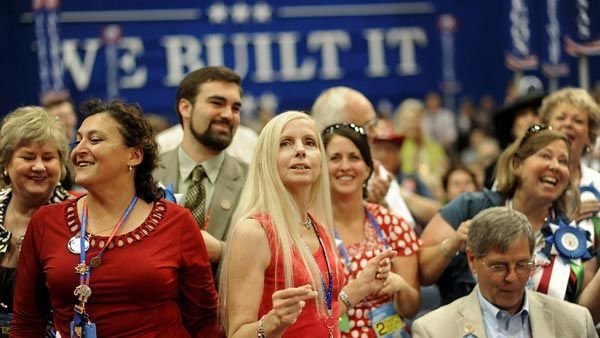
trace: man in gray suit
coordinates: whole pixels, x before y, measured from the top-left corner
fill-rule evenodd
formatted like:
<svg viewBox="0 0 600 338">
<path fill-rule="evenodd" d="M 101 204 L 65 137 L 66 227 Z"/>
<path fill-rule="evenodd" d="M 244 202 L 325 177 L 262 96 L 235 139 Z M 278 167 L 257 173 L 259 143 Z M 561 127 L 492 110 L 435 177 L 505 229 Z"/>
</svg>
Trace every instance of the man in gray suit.
<svg viewBox="0 0 600 338">
<path fill-rule="evenodd" d="M 416 320 L 413 324 L 413 337 L 432 337 L 441 338 L 472 337 L 598 337 L 589 311 L 584 307 L 526 289 L 527 282 L 535 266 L 532 258 L 535 242 L 535 237 L 530 223 L 522 213 L 503 207 L 495 207 L 483 211 L 473 218 L 469 231 L 467 242 L 467 257 L 470 268 L 477 275 L 478 285 L 471 293 Z"/>
<path fill-rule="evenodd" d="M 175 194 L 182 194 L 182 204 L 191 209 L 201 229 L 208 253 L 215 269 L 225 249 L 225 240 L 233 212 L 237 206 L 239 193 L 245 181 L 247 170 L 246 164 L 226 154 L 225 150 L 230 144 L 240 121 L 241 97 L 242 99 L 241 78 L 229 68 L 219 66 L 201 68 L 186 75 L 179 85 L 176 98 L 176 107 L 183 129 L 183 141 L 177 148 L 161 155 L 161 164 L 155 173 L 155 178 Z M 202 172 L 195 184 L 193 174 L 200 165 Z M 187 195 L 195 190 L 195 196 L 201 191 L 202 198 L 195 198 Z"/>
</svg>

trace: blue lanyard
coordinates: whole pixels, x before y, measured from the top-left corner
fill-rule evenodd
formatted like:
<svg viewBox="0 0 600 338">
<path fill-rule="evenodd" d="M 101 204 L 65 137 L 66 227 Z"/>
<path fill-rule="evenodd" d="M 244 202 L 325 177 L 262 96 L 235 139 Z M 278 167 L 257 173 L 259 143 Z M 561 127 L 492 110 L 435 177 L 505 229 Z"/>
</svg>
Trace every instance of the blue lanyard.
<svg viewBox="0 0 600 338">
<path fill-rule="evenodd" d="M 366 214 L 371 224 L 374 228 L 376 231 L 378 235 L 378 239 L 382 241 L 385 246 L 386 249 L 390 247 L 389 243 L 385 237 L 381 229 L 370 212 L 369 212 L 365 209 Z"/>
<path fill-rule="evenodd" d="M 389 243 L 383 233 L 383 232 L 379 226 L 370 212 L 365 208 L 365 213 L 371 224 L 376 231 L 379 239 L 384 245 L 386 249 L 390 247 Z M 340 251 L 344 257 L 348 271 L 350 271 L 350 266 L 351 262 L 347 251 L 342 242 L 339 246 Z M 334 229 L 335 239 L 340 240 L 339 234 L 336 229 Z"/>
<path fill-rule="evenodd" d="M 332 307 L 333 303 L 333 276 L 332 269 L 323 240 L 322 239 L 318 232 L 317 227 L 314 222 L 311 221 L 312 226 L 316 236 L 317 236 L 320 246 L 324 256 L 327 270 L 328 280 L 327 286 L 325 285 L 325 281 L 323 275 L 321 275 L 322 285 L 325 297 L 326 304 L 328 312 L 328 316 L 325 320 L 325 325 L 329 332 L 329 336 L 333 338 L 333 329 L 337 324 L 337 320 L 333 320 L 333 311 Z"/>
<path fill-rule="evenodd" d="M 103 255 L 109 243 L 123 223 L 125 222 L 134 206 L 136 205 L 138 198 L 137 196 L 134 196 L 129 205 L 124 212 L 118 221 L 113 230 L 107 242 L 107 244 L 100 252 L 97 257 L 101 258 Z M 80 264 L 85 265 L 86 259 L 86 251 L 84 246 L 85 244 L 87 222 L 88 214 L 87 203 L 84 204 L 81 227 L 80 228 L 81 233 L 80 242 L 81 247 L 80 258 Z M 81 275 L 80 284 L 89 283 L 89 277 L 91 269 L 87 269 L 85 273 Z"/>
<path fill-rule="evenodd" d="M 80 229 L 80 263 L 85 265 L 86 259 L 85 241 L 86 237 L 87 215 L 87 207 L 84 203 L 84 209 L 82 217 L 82 221 Z M 88 269 L 85 273 L 80 276 L 80 284 L 85 284 L 88 282 L 90 273 Z"/>
<path fill-rule="evenodd" d="M 85 241 L 86 239 L 86 229 L 88 221 L 88 215 L 87 202 L 84 202 L 82 216 L 82 220 L 80 228 L 80 263 L 76 269 L 77 273 L 80 275 L 79 278 L 80 283 L 79 287 L 87 287 L 87 290 L 91 292 L 89 287 L 90 281 L 90 274 L 91 270 L 94 266 L 92 265 L 89 267 L 85 265 L 86 259 Z M 131 211 L 136 204 L 139 197 L 133 196 L 132 200 L 116 224 L 107 242 L 107 244 L 96 257 L 100 259 L 103 255 L 109 243 L 115 235 L 118 230 L 128 217 Z M 87 315 L 85 312 L 85 306 L 86 300 L 82 301 L 75 307 L 74 320 L 74 324 L 78 326 L 82 325 Z"/>
</svg>

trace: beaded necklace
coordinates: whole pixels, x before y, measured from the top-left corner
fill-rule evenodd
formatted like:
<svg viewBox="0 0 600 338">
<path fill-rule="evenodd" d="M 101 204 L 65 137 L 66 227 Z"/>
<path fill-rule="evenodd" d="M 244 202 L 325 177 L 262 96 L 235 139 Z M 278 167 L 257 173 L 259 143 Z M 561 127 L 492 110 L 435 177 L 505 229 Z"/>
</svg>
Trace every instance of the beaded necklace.
<svg viewBox="0 0 600 338">
<path fill-rule="evenodd" d="M 333 336 L 333 330 L 336 324 L 337 324 L 333 317 L 332 303 L 333 299 L 333 275 L 329 259 L 323 241 L 318 232 L 316 225 L 309 219 L 309 221 L 312 226 L 314 232 L 318 239 L 320 247 L 322 251 L 325 258 L 328 278 L 328 282 L 326 287 L 323 276 L 321 274 L 321 280 L 326 302 L 328 314 L 327 318 L 325 320 L 325 325 L 329 331 L 329 337 L 332 338 Z"/>
</svg>

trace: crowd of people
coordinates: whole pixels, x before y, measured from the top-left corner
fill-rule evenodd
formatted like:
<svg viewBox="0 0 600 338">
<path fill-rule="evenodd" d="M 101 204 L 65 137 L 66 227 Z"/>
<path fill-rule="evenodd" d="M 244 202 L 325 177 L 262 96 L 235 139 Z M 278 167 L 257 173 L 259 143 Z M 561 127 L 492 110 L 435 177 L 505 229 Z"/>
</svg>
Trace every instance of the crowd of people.
<svg viewBox="0 0 600 338">
<path fill-rule="evenodd" d="M 257 137 L 238 136 L 243 92 L 241 78 L 227 67 L 213 66 L 190 71 L 179 84 L 174 104 L 181 124 L 158 135 L 140 105 L 118 101 L 85 100 L 77 113 L 73 102 L 64 97 L 44 102 L 46 107 L 24 106 L 8 113 L 0 130 L 0 170 L 4 187 L 0 192 L 0 336 L 17 337 L 457 337 L 513 336 L 518 337 L 598 337 L 594 325 L 600 323 L 600 174 L 585 162 L 594 148 L 600 123 L 600 105 L 583 89 L 567 88 L 515 102 L 502 111 L 511 126 L 495 132 L 508 142 L 503 151 L 472 109 L 456 114 L 442 107 L 440 95 L 430 92 L 424 102 L 410 98 L 401 103 L 393 116 L 378 115 L 368 97 L 348 87 L 331 87 L 316 98 L 310 112 L 288 111 L 279 113 L 263 125 Z M 435 284 L 441 308 L 422 306 L 433 296 L 428 286 Z"/>
</svg>

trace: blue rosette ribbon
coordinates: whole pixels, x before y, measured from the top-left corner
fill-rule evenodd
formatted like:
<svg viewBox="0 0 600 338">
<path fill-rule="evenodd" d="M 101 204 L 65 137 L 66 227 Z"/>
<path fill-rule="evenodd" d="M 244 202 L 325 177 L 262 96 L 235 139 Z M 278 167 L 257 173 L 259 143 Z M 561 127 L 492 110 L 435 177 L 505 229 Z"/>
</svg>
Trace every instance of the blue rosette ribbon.
<svg viewBox="0 0 600 338">
<path fill-rule="evenodd" d="M 600 192 L 592 183 L 589 184 L 580 186 L 579 189 L 580 193 L 582 196 L 592 194 L 595 198 L 596 200 L 600 202 Z M 600 212 L 596 212 L 593 216 L 599 216 Z"/>
<path fill-rule="evenodd" d="M 164 198 L 169 201 L 177 204 L 177 200 L 173 190 L 173 184 L 169 184 L 166 188 L 162 182 L 158 182 L 157 185 L 159 189 L 163 192 L 163 198 Z"/>
<path fill-rule="evenodd" d="M 542 251 L 548 258 L 552 254 L 558 255 L 568 261 L 579 264 L 581 259 L 585 261 L 591 259 L 590 251 L 588 250 L 593 246 L 588 232 L 580 228 L 572 221 L 569 225 L 560 218 L 558 224 L 547 222 L 542 231 L 546 241 Z"/>
<path fill-rule="evenodd" d="M 177 203 L 177 200 L 174 193 L 172 184 L 169 184 L 164 190 L 164 198 L 174 203 Z"/>
</svg>

